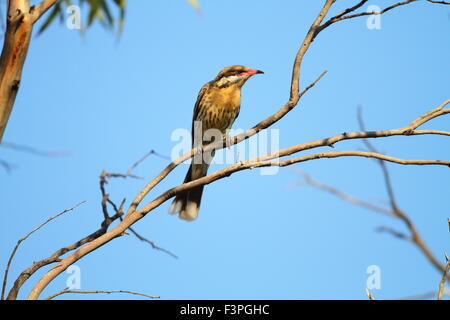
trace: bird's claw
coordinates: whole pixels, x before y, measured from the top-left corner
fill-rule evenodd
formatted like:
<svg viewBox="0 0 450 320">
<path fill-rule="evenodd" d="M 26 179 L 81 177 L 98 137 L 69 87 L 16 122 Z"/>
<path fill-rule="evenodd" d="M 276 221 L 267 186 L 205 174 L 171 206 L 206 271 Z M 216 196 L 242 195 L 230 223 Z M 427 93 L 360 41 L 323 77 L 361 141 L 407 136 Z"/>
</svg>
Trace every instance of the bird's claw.
<svg viewBox="0 0 450 320">
<path fill-rule="evenodd" d="M 232 139 L 231 139 L 232 137 L 226 134 L 225 134 L 223 138 L 224 138 L 226 147 L 230 150 L 231 148 L 232 143 Z"/>
</svg>

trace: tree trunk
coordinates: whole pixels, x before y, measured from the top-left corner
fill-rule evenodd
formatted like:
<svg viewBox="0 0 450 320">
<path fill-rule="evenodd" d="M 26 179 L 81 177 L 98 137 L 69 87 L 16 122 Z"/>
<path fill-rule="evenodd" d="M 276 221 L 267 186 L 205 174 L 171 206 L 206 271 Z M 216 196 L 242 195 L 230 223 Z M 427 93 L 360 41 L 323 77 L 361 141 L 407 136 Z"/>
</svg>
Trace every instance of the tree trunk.
<svg viewBox="0 0 450 320">
<path fill-rule="evenodd" d="M 13 107 L 20 84 L 22 71 L 27 54 L 32 32 L 33 25 L 33 21 L 32 17 L 29 13 L 30 9 L 28 1 L 22 0 L 10 0 L 8 6 L 7 21 L 7 25 L 2 52 L 0 59 L 0 143 L 1 143 L 6 126 Z"/>
</svg>

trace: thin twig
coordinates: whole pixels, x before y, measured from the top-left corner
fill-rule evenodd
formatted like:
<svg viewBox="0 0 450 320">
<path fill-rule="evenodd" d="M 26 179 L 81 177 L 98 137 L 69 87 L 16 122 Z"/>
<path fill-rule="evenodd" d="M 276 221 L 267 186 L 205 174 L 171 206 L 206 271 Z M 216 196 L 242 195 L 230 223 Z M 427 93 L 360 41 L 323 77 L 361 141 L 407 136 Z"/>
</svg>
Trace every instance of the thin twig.
<svg viewBox="0 0 450 320">
<path fill-rule="evenodd" d="M 383 9 L 377 12 L 363 12 L 357 13 L 350 15 L 346 15 L 351 12 L 352 12 L 363 5 L 363 4 L 368 1 L 362 1 L 357 5 L 351 8 L 354 10 L 347 9 L 345 13 L 345 11 L 331 18 L 319 27 L 318 32 L 319 32 L 333 24 L 339 21 L 347 20 L 348 19 L 352 19 L 364 16 L 373 15 L 380 15 L 400 6 L 406 5 L 415 2 L 419 0 L 409 0 L 405 1 L 399 2 Z"/>
<path fill-rule="evenodd" d="M 49 9 L 57 2 L 60 0 L 43 0 L 43 1 L 36 5 L 30 8 L 30 14 L 32 18 L 32 22 L 34 23 Z"/>
<path fill-rule="evenodd" d="M 446 260 L 446 264 L 445 269 L 443 273 L 442 278 L 439 284 L 439 288 L 437 296 L 438 300 L 442 300 L 442 299 L 444 292 L 445 283 L 448 279 L 448 275 L 450 268 L 450 260 L 448 256 L 446 254 L 445 256 Z"/>
<path fill-rule="evenodd" d="M 70 156 L 72 152 L 66 151 L 44 151 L 31 147 L 9 142 L 1 142 L 0 147 L 2 147 L 12 149 L 18 151 L 24 152 L 43 157 L 59 157 Z"/>
<path fill-rule="evenodd" d="M 367 287 L 365 290 L 367 297 L 371 300 L 375 300 L 375 299 Z"/>
<path fill-rule="evenodd" d="M 84 291 L 76 290 L 63 290 L 48 297 L 43 300 L 50 300 L 54 298 L 63 294 L 73 293 L 76 294 L 105 294 L 120 293 L 124 293 L 146 297 L 150 299 L 157 299 L 161 297 L 159 296 L 151 296 L 146 294 L 135 292 L 124 290 L 114 290 L 110 291 L 94 290 L 90 291 L 82 290 Z"/>
<path fill-rule="evenodd" d="M 11 172 L 14 167 L 13 165 L 2 159 L 0 159 L 0 166 L 3 167 L 8 174 L 11 173 Z"/>
<path fill-rule="evenodd" d="M 107 178 L 115 178 L 120 177 L 125 178 L 129 177 L 133 178 L 137 177 L 128 172 L 128 174 L 113 174 L 103 171 L 100 177 L 100 187 L 102 194 L 103 221 L 102 221 L 99 229 L 95 231 L 74 243 L 66 246 L 56 251 L 50 256 L 34 263 L 29 267 L 23 271 L 21 273 L 15 281 L 13 286 L 9 292 L 7 298 L 9 301 L 17 298 L 18 293 L 24 282 L 28 280 L 33 274 L 43 267 L 53 263 L 61 261 L 60 257 L 65 254 L 78 248 L 96 239 L 107 232 L 109 226 L 123 215 L 123 211 L 122 207 L 124 204 L 125 198 L 118 209 L 106 193 L 104 185 L 107 183 Z M 103 207 L 104 201 L 109 202 L 113 207 L 116 213 L 112 216 L 108 215 L 107 208 Z"/>
<path fill-rule="evenodd" d="M 127 170 L 127 173 L 130 173 L 139 165 L 148 157 L 151 155 L 154 155 L 161 158 L 168 160 L 170 160 L 170 157 L 163 155 L 159 153 L 152 149 L 153 150 L 151 150 L 139 159 Z"/>
<path fill-rule="evenodd" d="M 178 256 L 166 249 L 160 247 L 156 245 L 153 241 L 146 238 L 142 236 L 133 229 L 134 228 L 129 227 L 128 230 L 130 230 L 139 240 L 147 243 L 151 245 L 153 249 L 161 251 L 166 253 L 176 259 L 178 259 Z M 123 220 L 122 217 L 121 220 Z"/>
<path fill-rule="evenodd" d="M 41 268 L 50 264 L 61 261 L 60 257 L 68 252 L 75 250 L 88 243 L 98 238 L 102 235 L 106 233 L 111 223 L 118 219 L 119 219 L 119 214 L 115 214 L 115 215 L 106 220 L 102 221 L 100 228 L 76 242 L 59 249 L 50 256 L 46 258 L 39 261 L 35 262 L 29 267 L 23 271 L 21 273 L 15 281 L 13 286 L 10 290 L 7 297 L 8 300 L 12 300 L 16 299 L 19 291 L 24 282 L 30 278 L 33 274 Z M 121 236 L 122 234 L 117 235 Z"/>
<path fill-rule="evenodd" d="M 399 207 L 396 200 L 391 179 L 385 160 L 389 160 L 385 156 L 380 154 L 373 144 L 368 139 L 364 138 L 362 140 L 371 153 L 381 155 L 373 158 L 377 159 L 382 170 L 385 185 L 388 195 L 391 209 L 385 209 L 364 201 L 360 200 L 345 193 L 336 188 L 326 185 L 315 180 L 305 173 L 300 172 L 305 182 L 310 185 L 317 188 L 330 193 L 346 201 L 371 210 L 375 212 L 386 214 L 397 218 L 404 222 L 410 232 L 410 236 L 391 228 L 383 226 L 376 229 L 381 232 L 386 232 L 398 238 L 411 241 L 427 258 L 440 272 L 444 271 L 444 266 L 440 264 L 438 260 L 425 243 L 412 221 Z M 421 116 L 407 127 L 412 128 L 417 125 L 420 125 L 436 116 L 436 112 L 442 112 L 443 105 L 430 111 Z M 362 115 L 361 109 L 359 107 L 357 117 L 361 130 L 365 130 L 365 127 Z"/>
<path fill-rule="evenodd" d="M 68 209 L 66 209 L 54 216 L 48 219 L 37 227 L 35 228 L 22 238 L 18 240 L 9 258 L 6 269 L 4 273 L 3 285 L 2 286 L 1 300 L 4 300 L 4 296 L 6 288 L 8 275 L 11 264 L 14 257 L 18 248 L 23 241 L 24 241 L 35 232 L 53 220 L 66 213 L 71 211 L 75 209 L 82 204 L 86 202 L 87 201 L 81 201 L 72 207 Z"/>
<path fill-rule="evenodd" d="M 435 291 L 430 291 L 432 292 L 428 292 L 421 294 L 412 295 L 403 297 L 394 300 L 422 300 L 429 299 L 437 297 L 437 292 Z M 446 287 L 448 288 L 444 288 L 443 293 L 444 296 L 450 296 L 450 288 Z"/>
<path fill-rule="evenodd" d="M 295 167 L 291 167 L 292 171 L 302 176 L 303 180 L 306 184 L 321 190 L 325 191 L 334 195 L 348 202 L 353 204 L 370 210 L 376 212 L 384 214 L 392 217 L 393 216 L 392 212 L 388 209 L 384 208 L 363 200 L 359 199 L 344 192 L 336 188 L 329 185 L 324 184 L 314 179 L 307 173 L 299 170 Z"/>
<path fill-rule="evenodd" d="M 439 4 L 450 5 L 450 2 L 444 1 L 428 0 L 427 1 L 432 3 Z"/>
<path fill-rule="evenodd" d="M 378 162 L 382 171 L 385 185 L 389 199 L 391 208 L 391 212 L 405 224 L 411 233 L 410 237 L 405 235 L 392 229 L 384 227 L 378 230 L 385 231 L 398 238 L 410 240 L 414 244 L 415 244 L 435 267 L 442 272 L 444 268 L 425 243 L 418 231 L 416 227 L 406 213 L 402 211 L 399 207 L 396 199 L 390 174 L 386 164 L 381 158 Z M 444 109 L 443 108 L 447 105 L 444 103 L 421 116 L 412 122 L 406 127 L 412 132 L 419 126 L 441 114 Z M 357 117 L 361 130 L 365 130 L 365 126 L 361 108 L 358 108 L 358 112 Z M 369 150 L 373 152 L 378 152 L 377 148 L 367 139 L 363 139 L 364 143 Z"/>
<path fill-rule="evenodd" d="M 396 230 L 390 227 L 385 226 L 381 226 L 375 229 L 379 232 L 384 232 L 390 234 L 390 235 L 399 239 L 405 240 L 412 241 L 412 237 L 402 232 Z"/>
<path fill-rule="evenodd" d="M 102 209 L 105 221 L 110 219 L 108 214 L 107 203 L 111 205 L 117 216 L 119 217 L 120 221 L 123 221 L 122 217 L 123 213 L 123 206 L 125 202 L 124 198 L 122 202 L 118 208 L 113 201 L 109 197 L 105 190 L 105 185 L 107 182 L 106 177 L 124 177 L 124 178 L 132 176 L 132 170 L 144 160 L 151 154 L 156 154 L 153 150 L 143 157 L 136 162 L 128 171 L 126 175 L 116 174 L 110 174 L 103 170 L 100 176 L 100 188 L 102 196 Z M 134 234 L 139 240 L 147 243 L 151 245 L 153 249 L 164 252 L 177 259 L 178 257 L 174 254 L 168 250 L 160 247 L 156 245 L 153 241 L 146 238 L 142 236 L 130 227 L 127 229 Z"/>
</svg>

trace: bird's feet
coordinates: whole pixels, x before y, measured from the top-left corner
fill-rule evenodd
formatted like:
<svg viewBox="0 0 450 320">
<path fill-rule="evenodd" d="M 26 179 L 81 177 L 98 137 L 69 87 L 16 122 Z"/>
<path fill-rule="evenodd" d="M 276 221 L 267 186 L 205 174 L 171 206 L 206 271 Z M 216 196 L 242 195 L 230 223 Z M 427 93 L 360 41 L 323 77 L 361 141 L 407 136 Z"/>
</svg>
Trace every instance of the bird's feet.
<svg viewBox="0 0 450 320">
<path fill-rule="evenodd" d="M 232 137 L 227 134 L 224 134 L 223 137 L 224 141 L 225 139 L 225 143 L 226 147 L 230 150 L 231 149 L 232 141 Z"/>
</svg>

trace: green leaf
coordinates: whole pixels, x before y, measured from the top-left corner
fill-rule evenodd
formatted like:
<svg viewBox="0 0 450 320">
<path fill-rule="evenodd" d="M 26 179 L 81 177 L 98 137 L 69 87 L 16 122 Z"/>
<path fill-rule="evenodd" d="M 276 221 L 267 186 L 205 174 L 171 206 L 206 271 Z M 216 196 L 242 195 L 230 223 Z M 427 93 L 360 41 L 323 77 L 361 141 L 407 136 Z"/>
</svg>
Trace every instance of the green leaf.
<svg viewBox="0 0 450 320">
<path fill-rule="evenodd" d="M 108 22 L 108 23 L 111 28 L 114 24 L 114 19 L 106 2 L 107 1 L 101 1 L 101 7 L 103 12 L 104 12 Z"/>
<path fill-rule="evenodd" d="M 119 39 L 122 34 L 124 26 L 125 20 L 125 14 L 126 4 L 126 0 L 114 0 L 117 5 L 119 8 L 119 19 L 118 24 L 119 24 L 117 32 L 117 36 Z"/>
<path fill-rule="evenodd" d="M 103 0 L 90 0 L 90 9 L 88 17 L 88 26 L 91 26 L 94 20 L 97 19 L 101 21 L 102 19 L 102 17 L 100 11 L 101 2 L 103 2 Z"/>
</svg>

